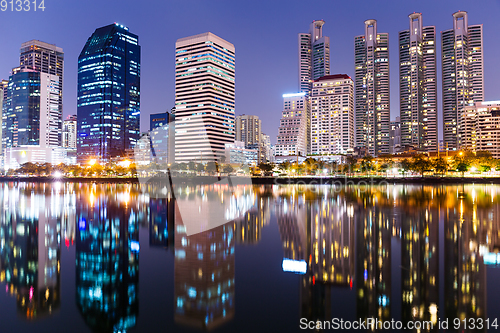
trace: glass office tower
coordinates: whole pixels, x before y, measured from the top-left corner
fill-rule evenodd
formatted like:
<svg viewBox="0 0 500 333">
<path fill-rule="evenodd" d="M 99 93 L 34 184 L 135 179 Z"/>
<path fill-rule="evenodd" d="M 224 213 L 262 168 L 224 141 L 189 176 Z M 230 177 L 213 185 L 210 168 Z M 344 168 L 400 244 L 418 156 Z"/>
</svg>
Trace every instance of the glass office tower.
<svg viewBox="0 0 500 333">
<path fill-rule="evenodd" d="M 78 123 L 77 152 L 79 161 L 84 163 L 87 159 L 94 158 L 106 161 L 114 157 L 125 156 L 127 152 L 133 149 L 140 136 L 140 49 L 138 42 L 138 36 L 130 33 L 127 27 L 115 23 L 98 29 L 93 34 L 87 41 L 78 59 L 78 105 L 77 113 Z"/>
</svg>

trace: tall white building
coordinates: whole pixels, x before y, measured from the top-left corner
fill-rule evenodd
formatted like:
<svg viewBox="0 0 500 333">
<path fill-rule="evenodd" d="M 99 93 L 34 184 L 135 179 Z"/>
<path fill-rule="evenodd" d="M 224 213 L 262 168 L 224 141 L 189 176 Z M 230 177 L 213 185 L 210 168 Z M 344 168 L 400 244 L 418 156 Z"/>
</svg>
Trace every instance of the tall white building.
<svg viewBox="0 0 500 333">
<path fill-rule="evenodd" d="M 76 149 L 76 145 L 77 125 L 77 116 L 75 115 L 70 115 L 64 120 L 63 124 L 62 143 L 62 147 L 65 148 L 72 148 Z"/>
<path fill-rule="evenodd" d="M 235 123 L 235 130 L 236 134 L 235 137 L 235 141 L 240 141 L 244 142 L 246 147 L 253 145 L 260 145 L 261 139 L 261 121 L 258 116 L 252 115 L 243 115 L 239 116 L 236 116 Z"/>
<path fill-rule="evenodd" d="M 468 106 L 472 106 L 477 102 L 483 102 L 484 96 L 483 40 L 482 25 L 469 25 L 467 12 L 459 11 L 453 14 L 453 29 L 448 30 L 441 32 L 442 48 L 442 83 L 443 105 L 443 138 L 445 146 L 449 150 L 456 150 L 459 144 L 458 140 L 458 120 L 461 110 Z"/>
<path fill-rule="evenodd" d="M 298 37 L 299 67 L 299 88 L 300 92 L 305 92 L 308 96 L 312 88 L 312 82 L 319 78 L 330 74 L 330 42 L 329 37 L 323 36 L 322 29 L 325 22 L 322 19 L 311 22 L 308 33 L 299 33 Z"/>
<path fill-rule="evenodd" d="M 263 162 L 269 161 L 269 163 L 272 159 L 271 154 L 272 156 L 272 147 L 271 143 L 270 136 L 263 133 L 261 135 L 261 146 L 263 150 L 263 158 L 264 156 Z"/>
<path fill-rule="evenodd" d="M 352 153 L 354 148 L 354 82 L 348 75 L 344 74 L 333 75 L 325 76 L 314 81 L 311 94 L 311 154 L 316 155 L 322 155 L 343 154 Z"/>
<path fill-rule="evenodd" d="M 436 35 L 434 26 L 423 27 L 422 13 L 411 13 L 409 17 L 409 29 L 399 32 L 399 72 L 401 137 L 402 145 L 422 151 L 437 151 L 438 140 L 437 125 L 437 86 L 436 63 Z"/>
<path fill-rule="evenodd" d="M 490 151 L 494 158 L 500 158 L 500 101 L 487 101 L 485 102 L 477 102 L 472 106 L 466 106 L 460 113 L 458 124 L 459 149 L 470 150 L 474 152 L 481 151 Z"/>
<path fill-rule="evenodd" d="M 355 106 L 356 128 L 356 147 L 363 148 L 372 156 L 376 156 L 389 153 L 390 98 L 389 79 L 389 37 L 388 33 L 377 33 L 377 20 L 365 20 L 365 31 L 364 35 L 356 36 L 354 40 L 355 46 Z"/>
<path fill-rule="evenodd" d="M 235 50 L 234 45 L 211 33 L 207 32 L 202 34 L 179 39 L 176 43 L 176 55 L 175 106 L 174 114 L 176 122 L 175 127 L 175 162 L 199 161 L 204 162 L 219 160 L 225 155 L 225 144 L 234 142 L 235 134 Z"/>
<path fill-rule="evenodd" d="M 276 156 L 299 155 L 304 156 L 308 154 L 308 148 L 309 144 L 308 140 L 310 129 L 310 104 L 305 92 L 289 94 L 283 94 L 284 104 L 280 124 L 275 151 Z"/>
</svg>

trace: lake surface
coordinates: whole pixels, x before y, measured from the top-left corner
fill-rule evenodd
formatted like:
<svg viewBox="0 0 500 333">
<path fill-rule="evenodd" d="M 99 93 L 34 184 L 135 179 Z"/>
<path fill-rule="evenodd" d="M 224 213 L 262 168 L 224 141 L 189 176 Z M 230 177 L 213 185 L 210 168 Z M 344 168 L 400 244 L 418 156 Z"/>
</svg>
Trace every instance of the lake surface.
<svg viewBox="0 0 500 333">
<path fill-rule="evenodd" d="M 327 321 L 337 318 L 352 321 L 369 318 L 400 321 L 427 320 L 437 323 L 448 318 L 452 329 L 454 319 L 494 320 L 500 316 L 500 204 L 500 185 L 422 186 L 418 185 L 360 186 L 341 187 L 296 185 L 280 186 L 180 186 L 174 190 L 175 199 L 161 186 L 130 184 L 21 183 L 0 183 L 0 318 L 0 333 L 37 332 L 196 332 L 209 330 L 215 332 L 300 332 L 300 319 Z"/>
</svg>

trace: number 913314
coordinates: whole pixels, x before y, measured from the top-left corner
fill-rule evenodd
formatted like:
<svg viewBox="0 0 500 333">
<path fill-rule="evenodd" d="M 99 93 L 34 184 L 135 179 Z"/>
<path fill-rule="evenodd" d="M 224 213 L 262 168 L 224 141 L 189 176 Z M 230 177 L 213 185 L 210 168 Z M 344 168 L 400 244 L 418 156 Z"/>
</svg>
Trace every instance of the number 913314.
<svg viewBox="0 0 500 333">
<path fill-rule="evenodd" d="M 0 0 L 0 10 L 4 12 L 9 11 L 15 12 L 14 11 L 20 12 L 25 11 L 25 12 L 30 11 L 45 11 L 44 0 Z"/>
</svg>

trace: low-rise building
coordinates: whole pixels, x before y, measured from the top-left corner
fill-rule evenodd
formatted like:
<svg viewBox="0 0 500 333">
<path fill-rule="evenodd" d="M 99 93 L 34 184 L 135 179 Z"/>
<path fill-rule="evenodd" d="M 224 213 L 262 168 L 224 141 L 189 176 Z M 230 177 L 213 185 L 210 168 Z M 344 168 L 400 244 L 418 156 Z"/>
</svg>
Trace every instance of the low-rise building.
<svg viewBox="0 0 500 333">
<path fill-rule="evenodd" d="M 233 164 L 248 165 L 256 166 L 259 162 L 259 149 L 251 149 L 245 148 L 245 143 L 241 141 L 236 141 L 232 143 L 225 144 L 225 163 Z"/>
<path fill-rule="evenodd" d="M 500 158 L 500 101 L 488 101 L 486 102 L 477 102 L 472 106 L 465 107 L 460 113 L 458 130 L 459 146 L 460 150 L 470 150 L 474 152 L 481 151 L 489 151 L 494 158 Z"/>
<path fill-rule="evenodd" d="M 289 94 L 284 94 L 283 97 L 284 102 L 277 140 L 276 149 L 276 155 L 282 156 L 293 155 L 300 155 L 304 156 L 308 154 L 310 148 L 309 144 L 310 140 L 310 104 L 305 92 Z"/>
<path fill-rule="evenodd" d="M 45 147 L 25 145 L 25 146 L 11 147 L 5 148 L 5 159 L 4 168 L 5 170 L 14 169 L 18 169 L 23 164 L 28 162 L 41 164 L 48 163 L 53 165 L 57 165 L 61 163 L 65 163 L 69 164 L 67 160 L 66 150 L 61 147 Z"/>
</svg>

